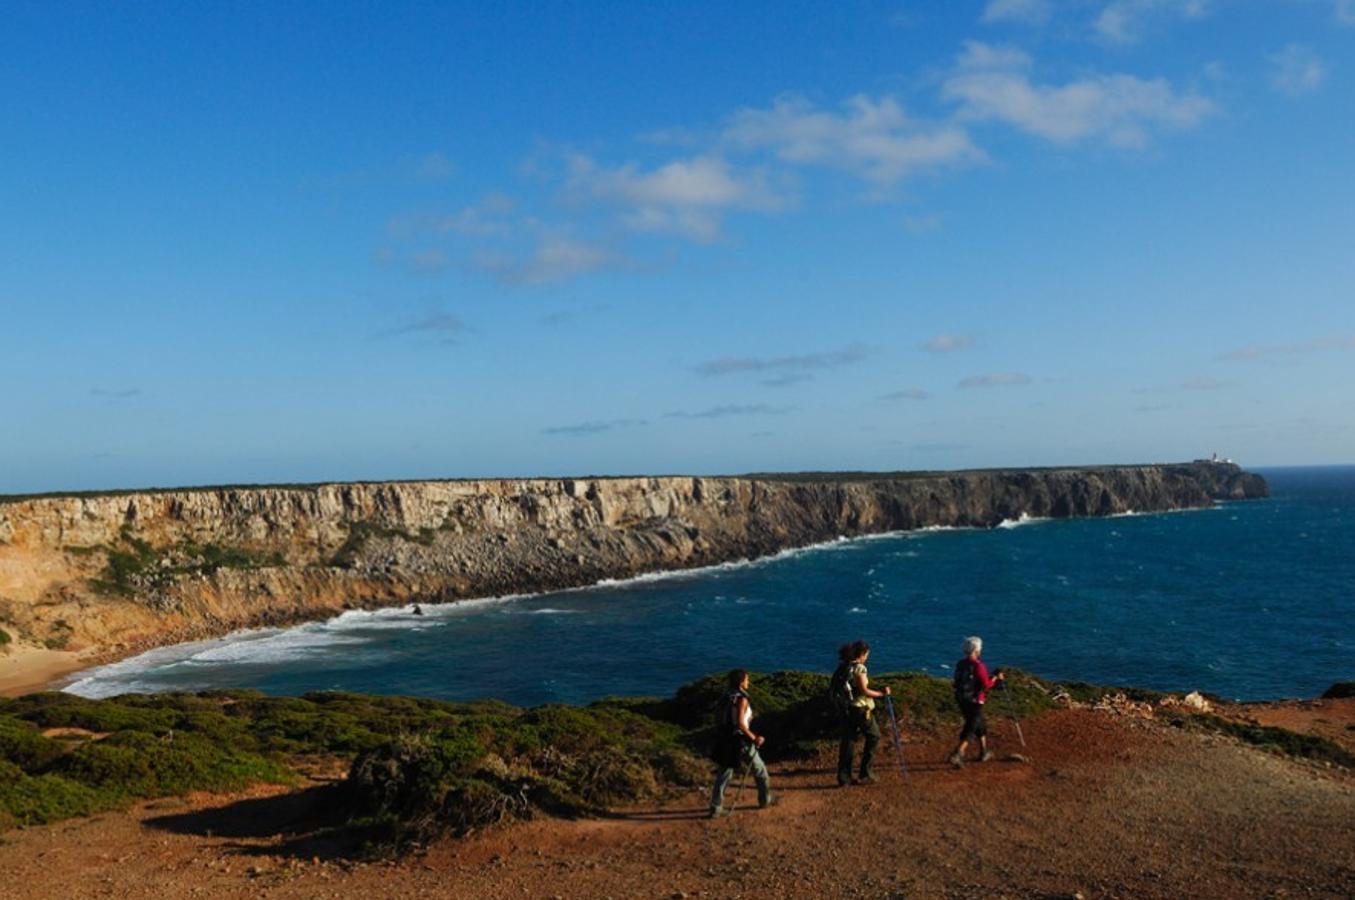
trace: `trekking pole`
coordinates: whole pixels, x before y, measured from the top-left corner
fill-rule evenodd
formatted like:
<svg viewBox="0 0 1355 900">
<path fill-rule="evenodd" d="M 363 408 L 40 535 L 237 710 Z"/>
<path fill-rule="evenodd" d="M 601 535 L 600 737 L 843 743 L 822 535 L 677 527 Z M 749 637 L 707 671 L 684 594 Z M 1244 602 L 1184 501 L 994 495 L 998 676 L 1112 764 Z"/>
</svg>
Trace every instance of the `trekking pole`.
<svg viewBox="0 0 1355 900">
<path fill-rule="evenodd" d="M 885 699 L 890 718 L 891 725 L 891 729 L 902 773 L 905 779 L 909 778 L 909 772 L 907 767 L 902 745 L 899 729 L 892 701 L 892 696 L 886 695 Z"/>
<path fill-rule="evenodd" d="M 1006 681 L 1004 678 L 1001 684 L 1001 692 L 1004 698 L 1004 702 L 1017 732 L 1022 748 L 1027 746 L 1015 711 L 1015 707 L 1008 692 Z"/>
<path fill-rule="evenodd" d="M 739 784 L 737 785 L 729 808 L 731 813 L 737 808 L 738 800 L 751 772 L 753 754 L 749 753 L 741 774 Z M 754 753 L 756 748 L 752 747 Z"/>
</svg>

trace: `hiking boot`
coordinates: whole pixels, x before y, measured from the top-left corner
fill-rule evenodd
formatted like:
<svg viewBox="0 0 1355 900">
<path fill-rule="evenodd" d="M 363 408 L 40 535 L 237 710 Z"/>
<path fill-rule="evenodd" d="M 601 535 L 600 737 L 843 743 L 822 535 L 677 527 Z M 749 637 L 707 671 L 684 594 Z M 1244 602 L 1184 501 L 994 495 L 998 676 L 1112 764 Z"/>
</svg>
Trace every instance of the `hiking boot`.
<svg viewBox="0 0 1355 900">
<path fill-rule="evenodd" d="M 857 780 L 857 784 L 873 784 L 877 783 L 879 779 L 871 772 L 867 772 L 860 775 Z"/>
<path fill-rule="evenodd" d="M 780 801 L 780 797 L 776 795 L 771 795 L 761 802 L 760 800 L 758 805 L 759 809 L 765 809 L 778 804 Z"/>
<path fill-rule="evenodd" d="M 988 762 L 994 759 L 994 753 L 990 750 L 986 749 L 982 752 L 979 762 Z"/>
<path fill-rule="evenodd" d="M 709 814 L 709 818 L 712 819 L 726 817 L 730 815 L 730 810 L 722 807 L 711 807 Z"/>
<path fill-rule="evenodd" d="M 947 762 L 949 762 L 951 766 L 957 769 L 962 769 L 964 766 L 964 761 L 959 751 L 955 751 L 947 757 Z"/>
<path fill-rule="evenodd" d="M 852 782 L 849 776 L 845 778 L 843 776 L 839 775 L 837 782 L 837 788 L 845 788 L 851 786 Z"/>
</svg>

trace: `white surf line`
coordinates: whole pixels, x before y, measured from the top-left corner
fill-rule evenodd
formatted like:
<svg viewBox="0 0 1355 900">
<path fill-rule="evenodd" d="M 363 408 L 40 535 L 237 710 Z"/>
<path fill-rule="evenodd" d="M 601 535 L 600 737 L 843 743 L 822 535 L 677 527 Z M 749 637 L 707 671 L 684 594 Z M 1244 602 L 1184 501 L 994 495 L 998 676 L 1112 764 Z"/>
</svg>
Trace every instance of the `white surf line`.
<svg viewBox="0 0 1355 900">
<path fill-rule="evenodd" d="M 656 570 L 621 579 L 601 579 L 593 584 L 544 591 L 412 604 L 368 610 L 346 610 L 327 619 L 281 628 L 271 626 L 239 629 L 218 637 L 167 645 L 107 664 L 73 673 L 67 683 L 56 682 L 58 690 L 92 698 L 134 692 L 135 675 L 198 661 L 211 664 L 265 663 L 295 657 L 295 652 L 269 659 L 267 654 L 250 655 L 250 645 L 289 635 L 312 635 L 322 640 L 302 638 L 291 644 L 292 651 L 367 643 L 352 632 L 392 629 L 414 630 L 504 604 L 550 596 L 605 590 L 622 590 L 633 585 L 685 578 L 698 578 L 715 573 L 774 564 L 806 554 L 843 550 L 865 542 L 900 538 L 913 539 L 944 532 L 972 532 L 1014 528 L 1020 525 L 1058 521 L 1051 517 L 1031 517 L 1024 512 L 1017 520 L 1005 519 L 993 527 L 933 525 L 871 533 L 849 537 L 845 535 L 751 559 L 745 558 L 685 569 Z M 1222 507 L 1222 500 L 1212 506 L 1065 518 L 1097 519 L 1200 511 Z M 422 616 L 410 612 L 416 604 L 423 610 Z M 242 654 L 236 660 L 228 657 L 234 652 Z M 551 609 L 550 613 L 568 612 Z"/>
</svg>

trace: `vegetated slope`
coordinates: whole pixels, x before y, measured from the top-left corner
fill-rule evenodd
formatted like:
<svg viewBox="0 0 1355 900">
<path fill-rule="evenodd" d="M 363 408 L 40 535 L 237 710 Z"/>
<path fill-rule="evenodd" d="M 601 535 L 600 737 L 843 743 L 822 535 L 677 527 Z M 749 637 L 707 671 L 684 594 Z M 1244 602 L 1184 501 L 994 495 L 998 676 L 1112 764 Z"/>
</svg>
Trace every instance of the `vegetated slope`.
<svg viewBox="0 0 1355 900">
<path fill-rule="evenodd" d="M 810 741 L 825 676 L 799 672 L 753 677 L 759 729 L 769 735 L 773 778 L 783 802 L 769 811 L 752 810 L 747 789 L 733 818 L 708 822 L 704 813 L 711 768 L 698 764 L 691 785 L 653 795 L 618 790 L 596 817 L 527 806 L 528 822 L 510 802 L 497 826 L 464 828 L 466 769 L 403 765 L 411 759 L 382 732 L 406 728 L 450 759 L 468 732 L 453 719 L 475 717 L 495 735 L 481 748 L 473 779 L 513 802 L 523 779 L 559 780 L 559 763 L 544 748 L 582 760 L 575 723 L 601 728 L 619 765 L 646 764 L 699 739 L 715 679 L 689 685 L 668 701 L 614 701 L 585 709 L 517 710 L 338 694 L 270 701 L 244 694 L 90 702 L 44 694 L 8 703 L 0 717 L 43 723 L 78 720 L 113 732 L 45 730 L 78 749 L 140 730 L 171 747 L 188 735 L 214 728 L 224 742 L 253 734 L 250 754 L 278 755 L 311 771 L 322 769 L 311 752 L 341 745 L 355 781 L 378 769 L 386 775 L 351 789 L 320 777 L 309 786 L 265 785 L 234 796 L 159 800 L 119 813 L 7 833 L 0 847 L 7 888 L 14 897 L 311 896 L 775 897 L 1011 897 L 1350 896 L 1355 889 L 1355 782 L 1350 765 L 1321 755 L 1350 749 L 1355 700 L 1222 706 L 1202 716 L 1179 697 L 1068 685 L 1065 691 L 1018 677 L 1026 747 L 1021 746 L 1001 704 L 989 711 L 997 761 L 955 771 L 941 761 L 954 739 L 947 684 L 918 675 L 892 677 L 904 723 L 909 777 L 903 778 L 887 738 L 878 763 L 879 785 L 833 789 L 833 741 Z M 1347 741 L 1303 744 L 1292 730 L 1219 732 L 1214 718 L 1243 727 L 1254 709 L 1287 719 L 1300 732 L 1321 721 Z M 397 836 L 416 853 L 378 864 L 362 863 L 363 844 Z M 575 786 L 646 785 L 589 765 L 574 770 Z M 422 819 L 435 808 L 445 827 L 470 833 L 420 846 Z M 386 818 L 354 804 L 386 797 Z"/>
<path fill-rule="evenodd" d="M 1206 506 L 1216 500 L 1266 496 L 1265 481 L 1230 464 L 1200 464 L 991 471 L 878 476 L 760 476 L 756 478 L 661 478 L 406 482 L 205 489 L 0 500 L 0 629 L 49 648 L 125 648 L 218 634 L 236 627 L 285 623 L 334 614 L 341 609 L 574 587 L 655 570 L 690 567 L 761 555 L 839 537 L 939 525 L 989 527 L 1011 518 L 1085 516 Z"/>
</svg>

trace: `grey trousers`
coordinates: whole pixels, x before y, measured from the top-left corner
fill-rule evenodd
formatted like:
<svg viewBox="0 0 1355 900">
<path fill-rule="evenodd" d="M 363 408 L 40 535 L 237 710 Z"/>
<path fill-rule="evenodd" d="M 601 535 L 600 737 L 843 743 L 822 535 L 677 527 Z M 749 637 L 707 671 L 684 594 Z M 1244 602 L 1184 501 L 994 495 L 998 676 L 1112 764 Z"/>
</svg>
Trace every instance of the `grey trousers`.
<svg viewBox="0 0 1355 900">
<path fill-rule="evenodd" d="M 751 744 L 745 744 L 741 754 L 737 772 L 741 775 L 746 771 L 751 771 L 757 785 L 759 805 L 765 805 L 770 796 L 770 788 L 768 771 L 756 747 Z M 725 791 L 729 783 L 736 773 L 734 766 L 720 769 L 712 791 L 710 804 L 712 809 L 722 808 Z"/>
</svg>

